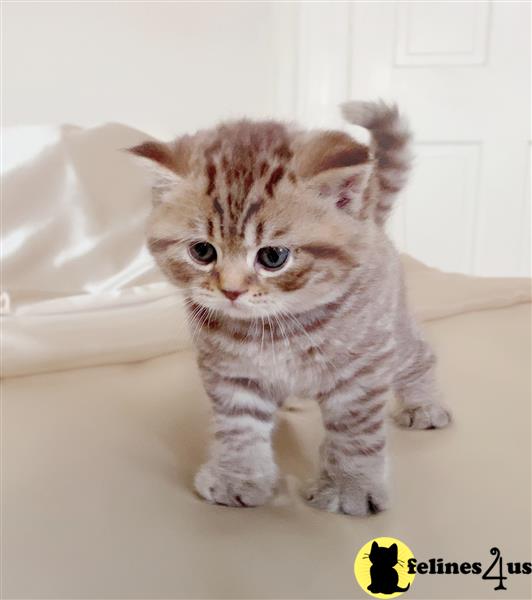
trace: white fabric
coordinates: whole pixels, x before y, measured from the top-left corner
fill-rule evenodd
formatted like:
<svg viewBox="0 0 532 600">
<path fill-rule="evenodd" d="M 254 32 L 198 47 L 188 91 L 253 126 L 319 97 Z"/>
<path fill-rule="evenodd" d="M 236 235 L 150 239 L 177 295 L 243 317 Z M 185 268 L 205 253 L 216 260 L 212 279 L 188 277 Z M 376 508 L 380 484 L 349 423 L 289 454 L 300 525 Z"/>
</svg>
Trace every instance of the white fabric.
<svg viewBox="0 0 532 600">
<path fill-rule="evenodd" d="M 3 205 L 2 214 L 2 313 L 3 375 L 16 375 L 38 371 L 141 359 L 186 347 L 189 343 L 178 293 L 160 274 L 144 244 L 144 228 L 151 201 L 149 187 L 144 173 L 122 149 L 149 138 L 145 134 L 121 125 L 112 124 L 88 130 L 72 127 L 7 129 L 4 137 L 5 153 L 2 174 Z"/>
</svg>

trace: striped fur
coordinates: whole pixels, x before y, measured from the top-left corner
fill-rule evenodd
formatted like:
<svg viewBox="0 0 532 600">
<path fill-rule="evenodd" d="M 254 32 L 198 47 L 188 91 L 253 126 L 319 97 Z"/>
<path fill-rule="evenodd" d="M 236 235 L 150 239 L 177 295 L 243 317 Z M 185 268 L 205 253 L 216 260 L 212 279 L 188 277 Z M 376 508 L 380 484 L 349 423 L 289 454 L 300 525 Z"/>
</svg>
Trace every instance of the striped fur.
<svg viewBox="0 0 532 600">
<path fill-rule="evenodd" d="M 273 493 L 278 476 L 271 445 L 277 411 L 289 394 L 317 399 L 323 415 L 325 438 L 321 447 L 321 473 L 307 494 L 309 504 L 327 510 L 363 516 L 387 507 L 385 402 L 394 391 L 400 402 L 398 421 L 406 426 L 427 428 L 446 425 L 450 415 L 436 402 L 433 355 L 407 311 L 398 256 L 381 226 L 407 169 L 406 148 L 408 138 L 395 109 L 383 105 L 351 104 L 345 110 L 350 119 L 371 128 L 375 145 L 374 154 L 342 132 L 302 132 L 278 123 L 241 121 L 196 134 L 169 145 L 152 143 L 131 149 L 135 154 L 156 162 L 166 185 L 155 185 L 157 197 L 148 227 L 148 247 L 165 273 L 184 293 L 204 384 L 214 409 L 214 434 L 209 458 L 194 482 L 199 493 L 210 502 L 235 506 L 251 506 L 265 503 Z M 288 247 L 291 258 L 279 272 L 266 272 L 255 261 L 258 249 L 265 246 Z M 217 260 L 209 265 L 197 265 L 188 253 L 190 244 L 206 241 L 216 248 Z M 239 290 L 238 300 L 230 301 L 221 290 Z"/>
</svg>

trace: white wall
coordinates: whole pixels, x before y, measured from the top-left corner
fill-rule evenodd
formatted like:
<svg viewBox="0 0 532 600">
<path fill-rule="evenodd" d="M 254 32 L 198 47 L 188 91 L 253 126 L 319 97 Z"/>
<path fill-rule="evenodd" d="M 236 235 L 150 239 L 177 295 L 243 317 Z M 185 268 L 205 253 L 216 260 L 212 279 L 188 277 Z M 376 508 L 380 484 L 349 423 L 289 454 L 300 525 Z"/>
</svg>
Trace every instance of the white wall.
<svg viewBox="0 0 532 600">
<path fill-rule="evenodd" d="M 163 138 L 210 125 L 221 118 L 243 116 L 293 118 L 308 126 L 341 127 L 336 105 L 347 98 L 384 96 L 397 99 L 409 115 L 416 135 L 418 160 L 414 177 L 389 227 L 398 247 L 438 268 L 482 275 L 526 275 L 530 269 L 530 4 L 503 2 L 379 2 L 335 3 L 212 2 L 4 3 L 3 44 L 4 123 L 8 125 L 70 122 L 82 126 L 117 120 Z"/>
<path fill-rule="evenodd" d="M 57 3 L 35 2 L 5 4 L 3 45 L 4 119 L 7 125 L 69 122 L 73 124 L 88 125 L 109 121 L 123 122 L 155 135 L 166 136 L 208 125 L 219 118 L 244 115 L 263 116 L 272 112 L 275 71 L 272 58 L 274 34 L 272 7 L 267 3 L 228 3 L 220 2 L 163 3 L 73 2 Z"/>
</svg>

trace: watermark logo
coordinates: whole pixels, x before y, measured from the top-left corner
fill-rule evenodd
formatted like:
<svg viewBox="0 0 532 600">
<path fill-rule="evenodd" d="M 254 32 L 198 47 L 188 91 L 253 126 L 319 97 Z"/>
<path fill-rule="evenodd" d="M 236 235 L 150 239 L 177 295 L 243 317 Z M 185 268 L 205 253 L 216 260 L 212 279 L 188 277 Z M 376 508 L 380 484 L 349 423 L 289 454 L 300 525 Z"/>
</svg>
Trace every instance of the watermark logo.
<svg viewBox="0 0 532 600">
<path fill-rule="evenodd" d="M 512 576 L 526 576 L 532 574 L 532 563 L 506 559 L 499 548 L 495 546 L 488 551 L 491 556 L 488 560 L 464 561 L 460 562 L 437 557 L 416 559 L 409 547 L 403 541 L 389 537 L 380 537 L 368 541 L 359 551 L 354 562 L 354 574 L 359 585 L 368 595 L 378 598 L 393 598 L 405 593 L 410 589 L 416 576 L 478 576 L 483 580 L 491 583 L 495 592 L 507 590 Z"/>
<path fill-rule="evenodd" d="M 354 574 L 359 585 L 368 595 L 378 598 L 395 598 L 406 592 L 412 584 L 416 575 L 415 571 L 409 573 L 408 564 L 415 557 L 409 547 L 400 540 L 389 537 L 378 537 L 366 543 L 359 551 L 354 562 Z"/>
</svg>

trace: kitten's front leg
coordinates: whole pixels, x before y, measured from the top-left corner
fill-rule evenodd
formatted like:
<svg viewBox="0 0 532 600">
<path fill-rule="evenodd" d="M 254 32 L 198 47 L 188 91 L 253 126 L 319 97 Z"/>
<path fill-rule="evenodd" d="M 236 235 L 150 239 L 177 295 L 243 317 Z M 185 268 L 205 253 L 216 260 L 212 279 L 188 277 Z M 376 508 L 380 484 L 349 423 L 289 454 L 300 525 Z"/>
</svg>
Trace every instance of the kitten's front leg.
<svg viewBox="0 0 532 600">
<path fill-rule="evenodd" d="M 213 403 L 215 431 L 208 462 L 202 466 L 195 479 L 195 488 L 202 497 L 212 503 L 233 506 L 255 506 L 263 504 L 272 496 L 278 476 L 278 470 L 273 457 L 272 440 L 275 413 L 278 406 L 276 401 L 261 389 L 259 385 L 252 380 L 241 378 L 220 378 L 213 382 L 206 383 L 206 389 Z"/>
<path fill-rule="evenodd" d="M 321 473 L 318 479 L 309 489 L 306 496 L 307 500 L 312 506 L 325 510 L 360 516 L 376 513 L 388 507 L 388 499 L 386 474 L 385 437 L 384 411 L 389 385 L 384 379 L 372 378 L 372 381 L 359 380 L 338 382 L 335 388 L 319 396 L 326 436 L 321 448 Z"/>
</svg>

